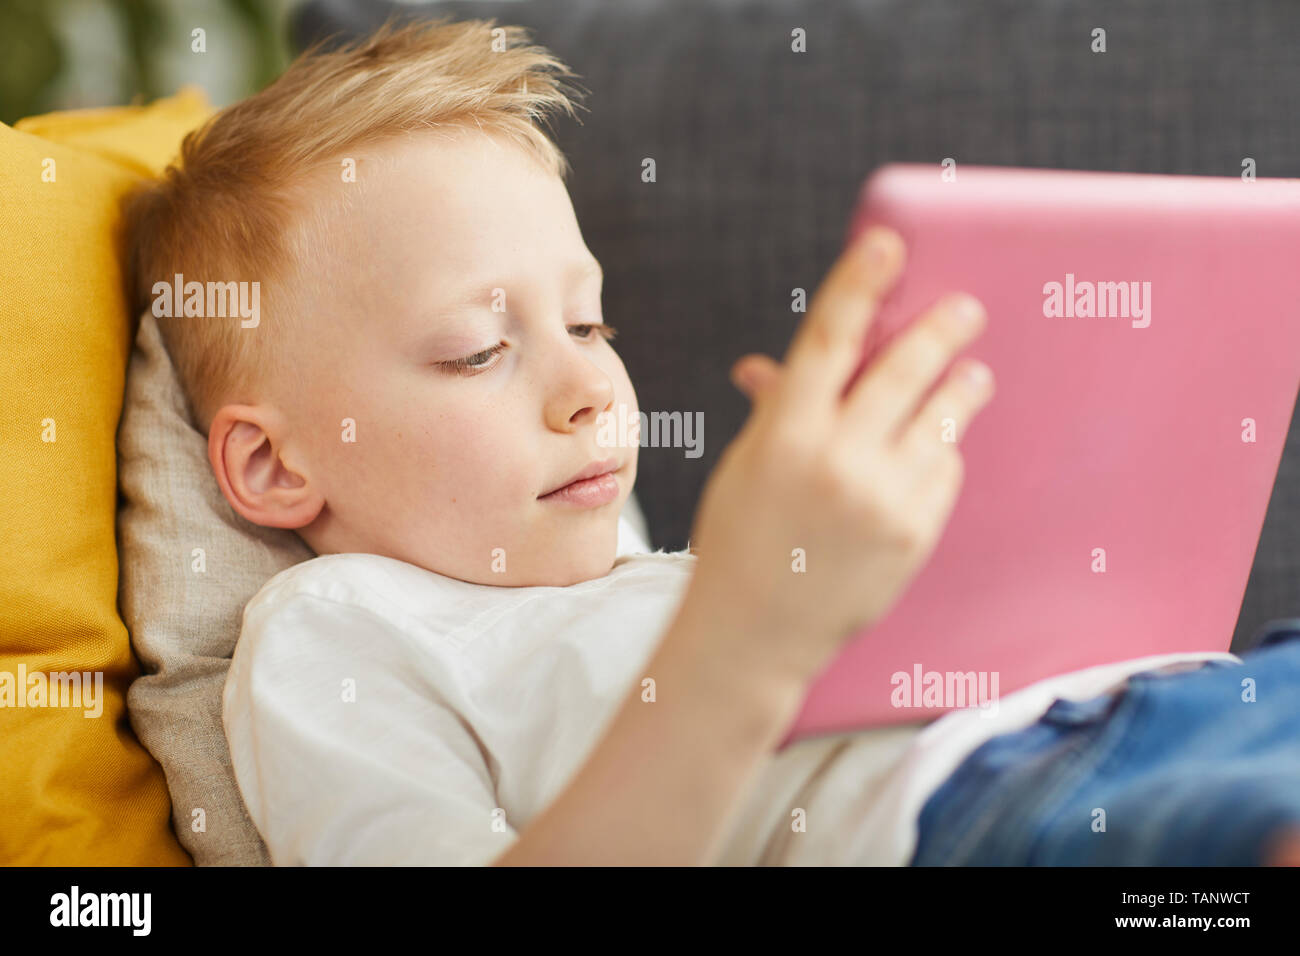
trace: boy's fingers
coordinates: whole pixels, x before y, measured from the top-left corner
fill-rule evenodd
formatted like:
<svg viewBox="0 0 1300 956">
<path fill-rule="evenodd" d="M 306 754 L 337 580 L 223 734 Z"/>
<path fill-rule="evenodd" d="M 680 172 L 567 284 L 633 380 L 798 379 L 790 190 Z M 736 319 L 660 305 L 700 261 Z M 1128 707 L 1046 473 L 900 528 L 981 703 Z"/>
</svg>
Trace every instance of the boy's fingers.
<svg viewBox="0 0 1300 956">
<path fill-rule="evenodd" d="M 897 442 L 917 461 L 932 460 L 946 443 L 960 443 L 974 417 L 992 398 L 995 388 L 992 372 L 984 363 L 968 358 L 957 362 L 944 380 L 923 404 L 917 413 L 899 432 Z"/>
<path fill-rule="evenodd" d="M 877 226 L 867 229 L 839 258 L 817 291 L 806 316 L 788 350 L 777 392 L 780 413 L 803 419 L 836 407 L 848 378 L 860 362 L 868 328 L 881 300 L 902 271 L 905 255 L 903 240 L 893 229 Z"/>
<path fill-rule="evenodd" d="M 884 348 L 853 386 L 845 400 L 844 413 L 846 424 L 857 433 L 881 438 L 904 427 L 920 402 L 960 351 L 981 334 L 988 321 L 982 302 L 968 294 L 952 294 L 940 299 Z"/>
</svg>

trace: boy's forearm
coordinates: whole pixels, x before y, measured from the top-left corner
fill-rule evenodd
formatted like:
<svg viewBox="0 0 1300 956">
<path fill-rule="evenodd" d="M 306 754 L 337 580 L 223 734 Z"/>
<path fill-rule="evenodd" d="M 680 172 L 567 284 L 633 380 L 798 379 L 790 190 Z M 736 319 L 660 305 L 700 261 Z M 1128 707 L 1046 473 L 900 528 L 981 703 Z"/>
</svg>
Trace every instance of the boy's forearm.
<svg viewBox="0 0 1300 956">
<path fill-rule="evenodd" d="M 555 800 L 530 823 L 496 865 L 695 865 L 713 863 L 747 786 L 796 715 L 806 687 L 798 678 L 745 665 L 745 634 L 720 635 L 715 629 L 733 627 L 707 603 L 686 598 L 642 676 L 655 681 L 655 701 L 645 701 L 639 679 L 585 763 Z"/>
</svg>

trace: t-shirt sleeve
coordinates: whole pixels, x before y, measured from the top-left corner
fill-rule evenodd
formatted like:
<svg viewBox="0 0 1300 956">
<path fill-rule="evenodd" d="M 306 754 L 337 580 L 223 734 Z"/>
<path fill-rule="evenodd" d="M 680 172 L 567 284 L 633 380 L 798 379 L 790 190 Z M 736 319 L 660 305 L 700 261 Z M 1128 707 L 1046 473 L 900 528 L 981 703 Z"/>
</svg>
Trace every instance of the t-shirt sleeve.
<svg viewBox="0 0 1300 956">
<path fill-rule="evenodd" d="M 486 865 L 497 859 L 518 837 L 497 805 L 491 773 L 470 729 L 445 702 L 428 666 L 417 666 L 409 640 L 393 623 L 371 610 L 298 592 L 248 609 L 224 692 L 223 718 L 240 791 L 275 865 Z"/>
</svg>

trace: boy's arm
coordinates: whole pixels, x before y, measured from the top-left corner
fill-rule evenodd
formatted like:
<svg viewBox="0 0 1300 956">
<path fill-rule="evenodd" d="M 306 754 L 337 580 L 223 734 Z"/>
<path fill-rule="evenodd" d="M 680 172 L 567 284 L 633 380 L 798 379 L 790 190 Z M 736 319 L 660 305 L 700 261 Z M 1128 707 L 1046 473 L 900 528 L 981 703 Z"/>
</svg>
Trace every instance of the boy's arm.
<svg viewBox="0 0 1300 956">
<path fill-rule="evenodd" d="M 643 701 L 640 681 L 631 689 L 601 740 L 564 790 L 525 829 L 494 865 L 704 865 L 714 862 L 747 786 L 765 757 L 775 749 L 803 701 L 805 682 L 775 668 L 762 669 L 745 657 L 744 646 L 753 636 L 739 618 L 724 613 L 719 603 L 692 599 L 687 595 L 643 675 L 655 681 L 655 701 Z"/>
</svg>

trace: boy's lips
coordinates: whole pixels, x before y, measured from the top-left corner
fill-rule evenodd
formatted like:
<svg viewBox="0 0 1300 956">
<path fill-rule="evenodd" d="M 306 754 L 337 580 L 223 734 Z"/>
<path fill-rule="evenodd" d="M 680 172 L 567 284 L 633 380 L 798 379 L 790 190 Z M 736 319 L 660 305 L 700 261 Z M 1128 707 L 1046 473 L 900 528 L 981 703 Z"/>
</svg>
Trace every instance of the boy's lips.
<svg viewBox="0 0 1300 956">
<path fill-rule="evenodd" d="M 593 462 L 565 483 L 540 496 L 539 500 L 560 502 L 587 507 L 593 507 L 605 504 L 617 497 L 619 489 L 617 479 L 614 473 L 622 467 L 617 460 L 611 459 Z"/>
<path fill-rule="evenodd" d="M 602 460 L 594 461 L 566 480 L 554 486 L 548 491 L 538 497 L 543 497 L 561 490 L 577 482 L 598 477 L 603 474 L 617 470 L 621 466 L 615 457 Z"/>
</svg>

